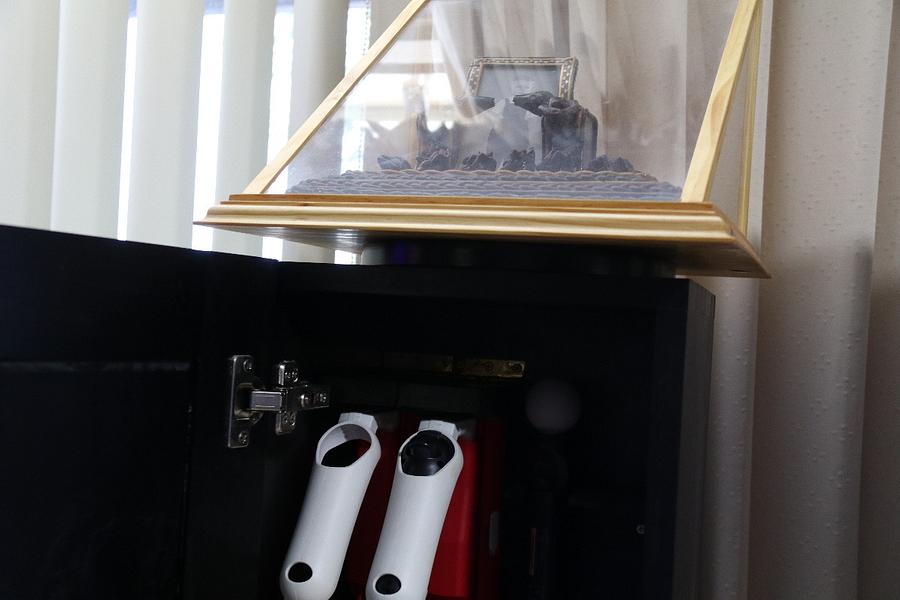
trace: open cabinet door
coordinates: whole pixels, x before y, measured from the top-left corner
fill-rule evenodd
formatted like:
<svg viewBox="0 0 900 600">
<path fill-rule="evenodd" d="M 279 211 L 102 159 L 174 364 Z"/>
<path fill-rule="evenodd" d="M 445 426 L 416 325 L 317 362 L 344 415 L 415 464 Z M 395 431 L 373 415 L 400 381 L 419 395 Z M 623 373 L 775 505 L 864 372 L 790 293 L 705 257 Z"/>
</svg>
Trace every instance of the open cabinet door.
<svg viewBox="0 0 900 600">
<path fill-rule="evenodd" d="M 496 494 L 496 502 L 461 521 L 493 555 L 462 561 L 490 575 L 494 591 L 465 599 L 525 598 L 698 599 L 699 549 L 714 298 L 687 279 L 533 268 L 426 266 L 345 266 L 294 264 L 0 226 L 0 508 L 0 599 L 92 599 L 278 600 L 284 561 L 309 481 L 316 441 L 345 412 L 399 414 L 416 424 L 424 419 L 503 424 L 491 462 L 481 450 L 483 472 L 471 480 L 479 498 Z M 278 435 L 270 414 L 253 427 L 245 447 L 228 449 L 227 359 L 252 354 L 255 374 L 271 385 L 267 371 L 279 361 L 296 359 L 305 378 L 329 387 L 329 408 L 301 413 L 291 435 Z M 533 416 L 530 399 L 549 382 L 580 397 L 573 422 L 561 429 Z M 355 572 L 346 568 L 333 600 L 357 600 Z M 382 521 L 373 509 L 360 516 L 377 539 Z M 557 410 L 559 397 L 553 394 L 544 406 Z M 383 460 L 393 474 L 396 451 Z"/>
<path fill-rule="evenodd" d="M 22 599 L 257 598 L 260 503 L 264 488 L 264 443 L 230 454 L 224 443 L 225 356 L 250 353 L 266 365 L 277 265 L 271 261 L 0 226 L 0 447 L 3 457 L 0 503 L 0 597 Z"/>
</svg>

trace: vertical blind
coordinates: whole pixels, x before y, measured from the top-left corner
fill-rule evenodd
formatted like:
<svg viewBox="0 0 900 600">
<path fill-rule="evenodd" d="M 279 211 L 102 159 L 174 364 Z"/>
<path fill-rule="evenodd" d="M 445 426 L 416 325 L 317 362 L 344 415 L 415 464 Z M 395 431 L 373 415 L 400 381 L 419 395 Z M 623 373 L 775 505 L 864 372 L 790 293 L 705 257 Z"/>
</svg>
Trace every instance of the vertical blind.
<svg viewBox="0 0 900 600">
<path fill-rule="evenodd" d="M 241 190 L 341 78 L 347 64 L 364 51 L 368 37 L 368 0 L 50 0 L 5 0 L 0 3 L 0 78 L 5 88 L 0 94 L 0 181 L 5 182 L 0 204 L 0 223 L 149 242 L 299 260 L 332 260 L 331 252 L 246 235 L 217 232 L 191 225 L 211 204 Z"/>
<path fill-rule="evenodd" d="M 0 179 L 3 189 L 0 205 L 0 223 L 46 228 L 50 226 L 54 128 L 57 84 L 57 53 L 59 41 L 59 5 L 54 2 L 35 2 L 27 0 L 10 0 L 0 3 L 0 81 L 3 87 L 0 91 L 0 112 L 3 122 L 0 132 Z"/>
</svg>

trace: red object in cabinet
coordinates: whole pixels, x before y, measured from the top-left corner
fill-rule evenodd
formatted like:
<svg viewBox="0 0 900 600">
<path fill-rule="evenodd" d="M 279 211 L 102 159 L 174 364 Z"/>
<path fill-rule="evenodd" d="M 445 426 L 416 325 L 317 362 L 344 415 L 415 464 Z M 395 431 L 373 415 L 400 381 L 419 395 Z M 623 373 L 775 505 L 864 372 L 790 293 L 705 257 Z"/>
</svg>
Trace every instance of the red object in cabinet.
<svg viewBox="0 0 900 600">
<path fill-rule="evenodd" d="M 458 479 L 444 523 L 431 575 L 428 598 L 432 600 L 471 599 L 474 565 L 473 560 L 475 519 L 478 493 L 480 452 L 476 439 L 460 437 L 459 444 L 463 452 L 464 465 Z"/>
</svg>

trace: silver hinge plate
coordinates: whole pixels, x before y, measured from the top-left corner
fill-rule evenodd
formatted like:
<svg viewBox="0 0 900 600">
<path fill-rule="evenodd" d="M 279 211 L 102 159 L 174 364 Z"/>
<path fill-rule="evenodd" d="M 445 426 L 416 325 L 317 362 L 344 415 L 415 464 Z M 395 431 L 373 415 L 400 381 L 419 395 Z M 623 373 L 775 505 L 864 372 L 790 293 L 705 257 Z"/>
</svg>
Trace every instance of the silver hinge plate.
<svg viewBox="0 0 900 600">
<path fill-rule="evenodd" d="M 249 446 L 251 428 L 262 420 L 264 413 L 273 413 L 275 420 L 274 430 L 277 435 L 291 434 L 297 426 L 298 412 L 328 407 L 330 400 L 330 393 L 327 386 L 316 385 L 304 380 L 295 361 L 282 361 L 275 366 L 272 389 L 266 389 L 258 376 L 254 358 L 248 354 L 229 357 L 227 365 L 226 399 L 228 408 L 227 433 L 227 448 L 243 448 Z"/>
</svg>

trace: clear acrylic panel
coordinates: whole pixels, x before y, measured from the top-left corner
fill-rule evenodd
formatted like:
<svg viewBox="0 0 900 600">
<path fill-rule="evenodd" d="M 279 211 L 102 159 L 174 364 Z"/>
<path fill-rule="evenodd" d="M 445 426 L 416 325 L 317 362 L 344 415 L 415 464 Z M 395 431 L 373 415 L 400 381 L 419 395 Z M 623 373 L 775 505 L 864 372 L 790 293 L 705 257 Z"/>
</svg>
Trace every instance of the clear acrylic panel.
<svg viewBox="0 0 900 600">
<path fill-rule="evenodd" d="M 316 195 L 409 196 L 679 200 L 682 188 L 738 0 L 431 0 L 395 38 L 389 48 L 308 140 L 288 167 L 286 183 L 272 185 L 267 192 Z"/>
</svg>

